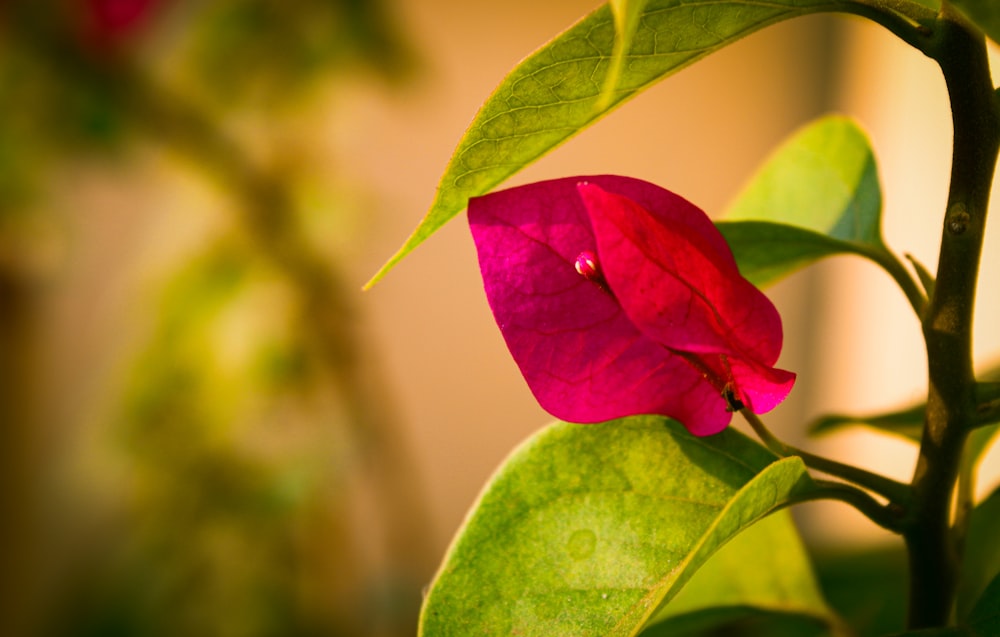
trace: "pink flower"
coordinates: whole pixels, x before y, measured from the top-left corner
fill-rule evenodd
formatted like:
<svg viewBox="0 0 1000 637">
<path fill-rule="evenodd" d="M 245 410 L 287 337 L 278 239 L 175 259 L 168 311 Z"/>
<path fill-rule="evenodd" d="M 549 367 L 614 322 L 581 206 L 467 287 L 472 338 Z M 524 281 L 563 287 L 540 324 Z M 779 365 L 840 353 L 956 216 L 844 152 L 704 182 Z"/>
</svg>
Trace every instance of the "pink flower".
<svg viewBox="0 0 1000 637">
<path fill-rule="evenodd" d="M 731 410 L 745 406 L 755 413 L 769 412 L 789 394 L 796 375 L 773 367 L 783 343 L 780 316 L 766 296 L 740 275 L 729 247 L 705 213 L 679 196 L 647 182 L 615 175 L 556 179 L 497 192 L 469 200 L 469 219 L 489 303 L 511 353 L 540 405 L 557 418 L 586 424 L 636 414 L 659 414 L 677 419 L 697 436 L 721 432 L 731 420 Z"/>
<path fill-rule="evenodd" d="M 103 40 L 115 40 L 126 36 L 135 31 L 148 16 L 159 2 L 159 0 L 86 0 L 91 16 L 96 37 Z"/>
</svg>

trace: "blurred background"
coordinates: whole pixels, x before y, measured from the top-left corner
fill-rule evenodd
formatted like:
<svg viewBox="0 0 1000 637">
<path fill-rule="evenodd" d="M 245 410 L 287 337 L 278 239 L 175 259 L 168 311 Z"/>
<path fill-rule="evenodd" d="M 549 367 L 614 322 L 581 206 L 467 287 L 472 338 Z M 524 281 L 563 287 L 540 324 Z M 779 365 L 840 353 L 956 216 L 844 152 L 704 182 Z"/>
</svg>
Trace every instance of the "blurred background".
<svg viewBox="0 0 1000 637">
<path fill-rule="evenodd" d="M 411 635 L 420 598 L 462 517 L 493 469 L 518 442 L 547 423 L 508 356 L 485 303 L 468 231 L 459 217 L 368 292 L 360 287 L 401 243 L 426 210 L 452 150 L 481 102 L 515 63 L 597 4 L 590 1 L 475 3 L 441 0 L 7 0 L 0 10 L 0 635 L 233 635 Z M 933 269 L 949 164 L 950 126 L 945 88 L 934 65 L 875 27 L 841 17 L 812 17 L 768 28 L 663 82 L 521 174 L 511 184 L 573 174 L 618 173 L 644 178 L 681 193 L 711 213 L 720 212 L 771 149 L 809 119 L 834 109 L 856 116 L 871 133 L 884 180 L 887 242 Z M 785 319 L 787 338 L 782 365 L 799 373 L 799 386 L 769 421 L 788 439 L 803 443 L 807 420 L 828 410 L 862 412 L 893 407 L 920 398 L 925 373 L 919 328 L 902 296 L 873 265 L 837 258 L 792 277 L 770 291 Z M 915 452 L 905 443 L 852 432 L 804 444 L 908 480 Z M 889 540 L 841 507 L 809 507 L 802 525 L 818 545 L 845 534 L 857 543 Z M 986 249 L 976 345 L 984 357 L 1000 348 L 996 293 L 997 251 Z"/>
</svg>

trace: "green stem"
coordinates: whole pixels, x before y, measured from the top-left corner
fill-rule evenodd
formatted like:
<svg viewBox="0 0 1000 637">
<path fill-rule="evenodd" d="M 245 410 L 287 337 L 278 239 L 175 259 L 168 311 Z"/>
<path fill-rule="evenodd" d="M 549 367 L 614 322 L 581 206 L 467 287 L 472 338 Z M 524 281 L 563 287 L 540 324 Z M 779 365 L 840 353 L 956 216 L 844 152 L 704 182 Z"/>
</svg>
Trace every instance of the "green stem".
<svg viewBox="0 0 1000 637">
<path fill-rule="evenodd" d="M 781 441 L 771 433 L 757 415 L 743 408 L 741 414 L 768 448 L 781 457 L 798 456 L 811 468 L 840 478 L 869 490 L 884 497 L 895 507 L 905 507 L 910 500 L 910 486 L 878 474 L 804 451 Z"/>
<path fill-rule="evenodd" d="M 861 489 L 845 483 L 825 480 L 814 480 L 816 488 L 808 492 L 799 502 L 823 500 L 833 500 L 843 502 L 853 507 L 882 528 L 897 533 L 901 532 L 902 509 L 891 503 L 883 504 Z"/>
<path fill-rule="evenodd" d="M 899 259 L 886 249 L 883 253 L 874 251 L 869 256 L 879 264 L 884 270 L 888 272 L 902 290 L 918 318 L 923 317 L 928 301 L 922 287 L 917 282 Z"/>
<path fill-rule="evenodd" d="M 905 42 L 923 52 L 928 44 L 929 25 L 935 21 L 937 14 L 931 9 L 911 0 L 849 0 L 841 10 L 873 21 L 883 26 Z"/>
<path fill-rule="evenodd" d="M 957 580 L 957 556 L 950 525 L 951 505 L 966 435 L 976 418 L 976 401 L 972 357 L 972 327 L 974 298 L 991 184 L 1000 142 L 1000 127 L 983 37 L 944 3 L 926 52 L 939 63 L 947 85 L 952 109 L 954 136 L 951 182 L 940 249 L 937 283 L 922 324 L 927 348 L 929 379 L 927 411 L 919 457 L 912 481 L 914 501 L 904 533 L 910 561 L 910 590 L 908 626 L 913 629 L 946 625 L 950 616 Z"/>
</svg>

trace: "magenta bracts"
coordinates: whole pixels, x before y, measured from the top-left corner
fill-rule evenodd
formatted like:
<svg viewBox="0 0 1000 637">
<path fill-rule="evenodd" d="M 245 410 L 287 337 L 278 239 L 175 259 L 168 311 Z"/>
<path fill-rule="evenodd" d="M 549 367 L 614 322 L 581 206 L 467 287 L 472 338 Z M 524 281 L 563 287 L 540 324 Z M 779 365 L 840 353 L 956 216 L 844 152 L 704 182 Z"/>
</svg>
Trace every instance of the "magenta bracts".
<svg viewBox="0 0 1000 637">
<path fill-rule="evenodd" d="M 605 175 L 556 179 L 501 191 L 469 200 L 469 217 L 488 300 L 511 353 L 540 405 L 558 419 L 588 424 L 636 414 L 659 414 L 677 419 L 696 435 L 716 434 L 729 424 L 733 407 L 745 406 L 755 413 L 768 412 L 790 393 L 796 375 L 773 367 L 781 351 L 782 329 L 779 314 L 766 296 L 741 276 L 728 245 L 705 213 L 681 197 L 648 182 L 625 177 Z"/>
</svg>

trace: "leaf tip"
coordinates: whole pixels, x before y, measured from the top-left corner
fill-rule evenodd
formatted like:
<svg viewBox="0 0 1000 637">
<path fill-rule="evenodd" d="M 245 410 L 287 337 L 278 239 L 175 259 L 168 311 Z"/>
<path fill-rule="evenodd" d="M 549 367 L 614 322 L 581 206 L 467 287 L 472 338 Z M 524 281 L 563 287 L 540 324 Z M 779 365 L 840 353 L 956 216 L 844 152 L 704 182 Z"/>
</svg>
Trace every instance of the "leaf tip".
<svg viewBox="0 0 1000 637">
<path fill-rule="evenodd" d="M 396 253 L 391 256 L 381 267 L 362 287 L 362 291 L 369 291 L 393 269 L 398 262 L 415 247 L 412 235 Z"/>
<path fill-rule="evenodd" d="M 444 225 L 444 223 L 457 214 L 457 210 L 449 214 L 441 215 L 440 206 L 437 200 L 434 205 L 402 245 L 362 287 L 364 291 L 369 290 L 385 277 L 397 264 L 430 236 Z"/>
</svg>

